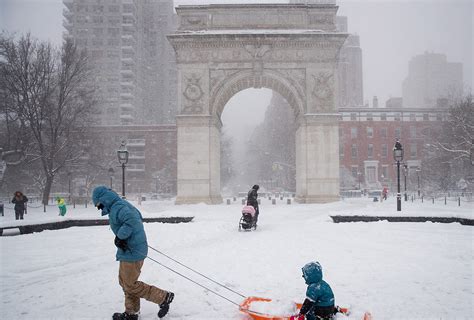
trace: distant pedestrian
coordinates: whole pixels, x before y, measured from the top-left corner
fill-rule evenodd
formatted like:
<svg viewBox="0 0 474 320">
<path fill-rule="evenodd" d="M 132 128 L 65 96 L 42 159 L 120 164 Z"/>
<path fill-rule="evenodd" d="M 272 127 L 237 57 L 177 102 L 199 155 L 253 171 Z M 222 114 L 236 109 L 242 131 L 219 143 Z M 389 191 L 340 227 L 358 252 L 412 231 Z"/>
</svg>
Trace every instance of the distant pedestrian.
<svg viewBox="0 0 474 320">
<path fill-rule="evenodd" d="M 65 216 L 67 209 L 66 204 L 64 198 L 58 196 L 57 198 L 56 196 L 56 202 L 59 209 L 59 215 L 61 216 Z"/>
<path fill-rule="evenodd" d="M 18 191 L 16 191 L 13 198 L 11 202 L 15 204 L 14 208 L 15 212 L 15 216 L 16 220 L 22 220 L 24 219 L 24 215 L 26 208 L 25 204 L 28 202 L 28 198 L 22 192 Z"/>
<path fill-rule="evenodd" d="M 253 206 L 255 210 L 254 225 L 255 227 L 257 224 L 259 214 L 258 195 L 257 190 L 258 192 L 259 186 L 260 185 L 254 185 L 251 190 L 249 190 L 247 197 L 247 205 Z"/>
<path fill-rule="evenodd" d="M 162 318 L 168 313 L 169 307 L 174 297 L 174 293 L 166 291 L 138 280 L 148 249 L 146 234 L 143 225 L 142 216 L 139 210 L 112 190 L 104 186 L 99 186 L 94 189 L 92 197 L 93 203 L 95 207 L 102 211 L 102 215 L 108 215 L 110 228 L 115 235 L 115 246 L 117 247 L 116 258 L 120 263 L 119 270 L 119 283 L 123 290 L 125 297 L 125 312 L 113 314 L 112 320 L 137 320 L 139 316 L 140 306 L 140 299 L 143 298 L 159 305 L 158 317 Z"/>
</svg>

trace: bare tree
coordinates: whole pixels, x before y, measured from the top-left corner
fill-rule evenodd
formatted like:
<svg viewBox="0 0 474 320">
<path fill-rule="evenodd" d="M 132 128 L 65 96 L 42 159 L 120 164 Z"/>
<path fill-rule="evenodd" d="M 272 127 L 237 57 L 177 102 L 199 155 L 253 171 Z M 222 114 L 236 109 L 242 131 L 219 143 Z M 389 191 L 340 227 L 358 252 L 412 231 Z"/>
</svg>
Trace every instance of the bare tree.
<svg viewBox="0 0 474 320">
<path fill-rule="evenodd" d="M 432 186 L 432 189 L 440 189 L 444 191 L 454 188 L 456 184 L 460 179 L 464 179 L 468 176 L 472 175 L 473 168 L 470 162 L 470 151 L 473 146 L 474 136 L 474 103 L 470 94 L 453 102 L 451 106 L 446 120 L 437 128 L 433 128 L 431 135 L 431 141 L 427 144 L 423 160 L 423 166 L 425 174 L 423 175 L 425 183 Z"/>
<path fill-rule="evenodd" d="M 78 146 L 77 142 L 89 124 L 91 112 L 94 105 L 94 90 L 86 85 L 90 75 L 86 54 L 79 51 L 71 41 L 66 41 L 60 50 L 56 50 L 48 42 L 40 42 L 29 35 L 22 36 L 17 40 L 2 33 L 0 37 L 0 78 L 1 90 L 8 98 L 9 103 L 8 110 L 11 121 L 15 122 L 15 129 L 25 140 L 16 142 L 27 155 L 26 160 L 29 164 L 38 163 L 44 176 L 43 203 L 47 203 L 54 179 L 58 172 L 67 165 L 71 165 L 78 161 L 83 152 Z"/>
</svg>

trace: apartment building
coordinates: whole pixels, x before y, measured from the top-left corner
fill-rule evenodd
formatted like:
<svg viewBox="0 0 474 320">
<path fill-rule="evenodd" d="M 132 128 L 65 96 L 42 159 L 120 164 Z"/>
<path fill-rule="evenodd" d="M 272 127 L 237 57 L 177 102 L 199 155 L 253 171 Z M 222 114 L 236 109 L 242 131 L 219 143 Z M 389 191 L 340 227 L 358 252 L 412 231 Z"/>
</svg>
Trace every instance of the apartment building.
<svg viewBox="0 0 474 320">
<path fill-rule="evenodd" d="M 65 7 L 63 11 L 65 32 L 63 37 L 73 39 L 78 47 L 87 51 L 95 71 L 95 79 L 100 99 L 98 108 L 99 114 L 97 121 L 101 125 L 119 125 L 164 124 L 173 122 L 176 108 L 177 70 L 173 51 L 166 38 L 166 34 L 170 33 L 175 27 L 176 19 L 173 12 L 173 0 L 63 0 Z"/>
<path fill-rule="evenodd" d="M 95 82 L 98 93 L 99 102 L 97 108 L 96 125 L 103 130 L 106 138 L 118 148 L 120 143 L 115 140 L 125 141 L 131 156 L 127 165 L 127 173 L 132 190 L 140 191 L 140 186 L 150 185 L 150 177 L 157 176 L 161 169 L 152 162 L 163 157 L 163 152 L 170 153 L 168 146 L 168 138 L 163 140 L 163 144 L 159 143 L 163 130 L 168 132 L 166 125 L 174 124 L 177 104 L 177 70 L 173 49 L 165 37 L 176 27 L 176 18 L 174 13 L 172 0 L 64 0 L 64 38 L 71 38 L 79 48 L 86 50 L 93 68 Z"/>
<path fill-rule="evenodd" d="M 360 46 L 360 39 L 358 35 L 350 34 L 349 35 L 340 51 L 340 58 L 338 66 L 338 83 L 337 106 L 340 108 L 354 106 L 363 106 L 363 82 L 362 59 L 362 50 Z M 346 16 L 337 16 L 337 28 L 339 32 L 348 33 L 348 21 Z"/>
<path fill-rule="evenodd" d="M 462 94 L 463 90 L 463 80 L 462 63 L 458 63 L 448 62 L 445 54 L 430 53 L 426 52 L 424 54 L 413 57 L 409 62 L 408 75 L 404 81 L 402 86 L 403 104 L 406 107 L 417 107 L 432 108 L 437 106 L 437 102 L 441 99 L 445 99 L 451 96 L 457 96 Z"/>
</svg>

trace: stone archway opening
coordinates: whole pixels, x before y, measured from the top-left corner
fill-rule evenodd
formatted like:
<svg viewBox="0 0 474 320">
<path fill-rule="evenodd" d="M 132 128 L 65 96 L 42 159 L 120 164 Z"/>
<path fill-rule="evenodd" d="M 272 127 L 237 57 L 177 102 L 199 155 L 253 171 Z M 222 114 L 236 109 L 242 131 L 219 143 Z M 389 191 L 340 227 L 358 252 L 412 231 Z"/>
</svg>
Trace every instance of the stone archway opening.
<svg viewBox="0 0 474 320">
<path fill-rule="evenodd" d="M 221 135 L 221 192 L 223 196 L 232 196 L 245 191 L 254 184 L 259 184 L 262 192 L 277 192 L 286 191 L 294 193 L 296 188 L 295 161 L 295 137 L 296 121 L 293 110 L 284 98 L 276 92 L 266 88 L 260 89 L 246 89 L 234 95 L 225 106 L 221 115 L 222 124 Z"/>
<path fill-rule="evenodd" d="M 339 52 L 347 36 L 336 29 L 336 13 L 338 8 L 333 2 L 313 4 L 249 4 L 180 6 L 176 8 L 179 21 L 178 31 L 167 36 L 175 51 L 178 69 L 178 110 L 176 119 L 177 129 L 178 191 L 176 203 L 222 203 L 221 182 L 220 136 L 222 127 L 221 116 L 226 103 L 237 93 L 248 88 L 268 88 L 280 94 L 292 108 L 297 124 L 295 137 L 296 201 L 307 203 L 336 201 L 339 197 L 338 113 L 336 109 L 337 67 Z"/>
</svg>

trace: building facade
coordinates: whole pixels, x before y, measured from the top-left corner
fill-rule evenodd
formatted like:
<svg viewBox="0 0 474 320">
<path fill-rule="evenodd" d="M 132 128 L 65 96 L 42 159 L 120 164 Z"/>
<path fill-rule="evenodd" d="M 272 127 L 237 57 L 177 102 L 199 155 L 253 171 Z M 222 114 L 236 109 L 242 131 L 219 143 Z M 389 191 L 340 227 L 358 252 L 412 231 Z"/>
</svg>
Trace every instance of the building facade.
<svg viewBox="0 0 474 320">
<path fill-rule="evenodd" d="M 454 96 L 460 96 L 463 91 L 463 82 L 462 63 L 447 62 L 446 55 L 442 54 L 430 53 L 425 52 L 424 54 L 413 57 L 409 63 L 408 76 L 403 82 L 402 88 L 403 102 L 404 107 L 413 107 L 432 108 L 438 106 L 438 101 Z"/>
<path fill-rule="evenodd" d="M 88 54 L 95 73 L 95 81 L 99 95 L 98 114 L 98 125 L 127 125 L 173 123 L 176 106 L 176 66 L 172 49 L 164 36 L 175 28 L 175 17 L 173 11 L 173 0 L 63 0 L 65 7 L 63 11 L 65 32 L 63 37 L 72 39 L 80 49 L 85 49 Z"/>
<path fill-rule="evenodd" d="M 341 108 L 340 137 L 340 155 L 341 175 L 345 176 L 343 189 L 380 189 L 387 186 L 391 191 L 396 191 L 397 179 L 396 165 L 393 155 L 393 148 L 396 140 L 399 139 L 404 149 L 404 157 L 401 175 L 405 176 L 405 166 L 409 181 L 413 181 L 421 168 L 421 159 L 424 146 L 429 140 L 432 128 L 438 125 L 446 116 L 446 109 L 408 108 Z M 413 184 L 409 187 L 413 191 Z"/>
<path fill-rule="evenodd" d="M 99 149 L 99 153 L 94 149 L 89 152 L 84 162 L 99 163 L 90 171 L 97 171 L 97 167 L 101 168 L 100 172 L 92 172 L 95 176 L 89 177 L 89 172 L 77 173 L 74 184 L 76 188 L 87 185 L 85 181 L 89 179 L 93 185 L 102 184 L 108 185 L 112 184 L 114 189 L 119 193 L 121 192 L 122 175 L 121 166 L 117 157 L 117 151 L 123 142 L 129 154 L 128 163 L 126 163 L 125 177 L 126 193 L 131 194 L 157 193 L 164 194 L 176 194 L 176 125 L 153 125 L 119 126 L 94 126 L 90 132 L 90 139 L 87 143 Z M 89 159 L 96 156 L 98 159 Z"/>
</svg>

